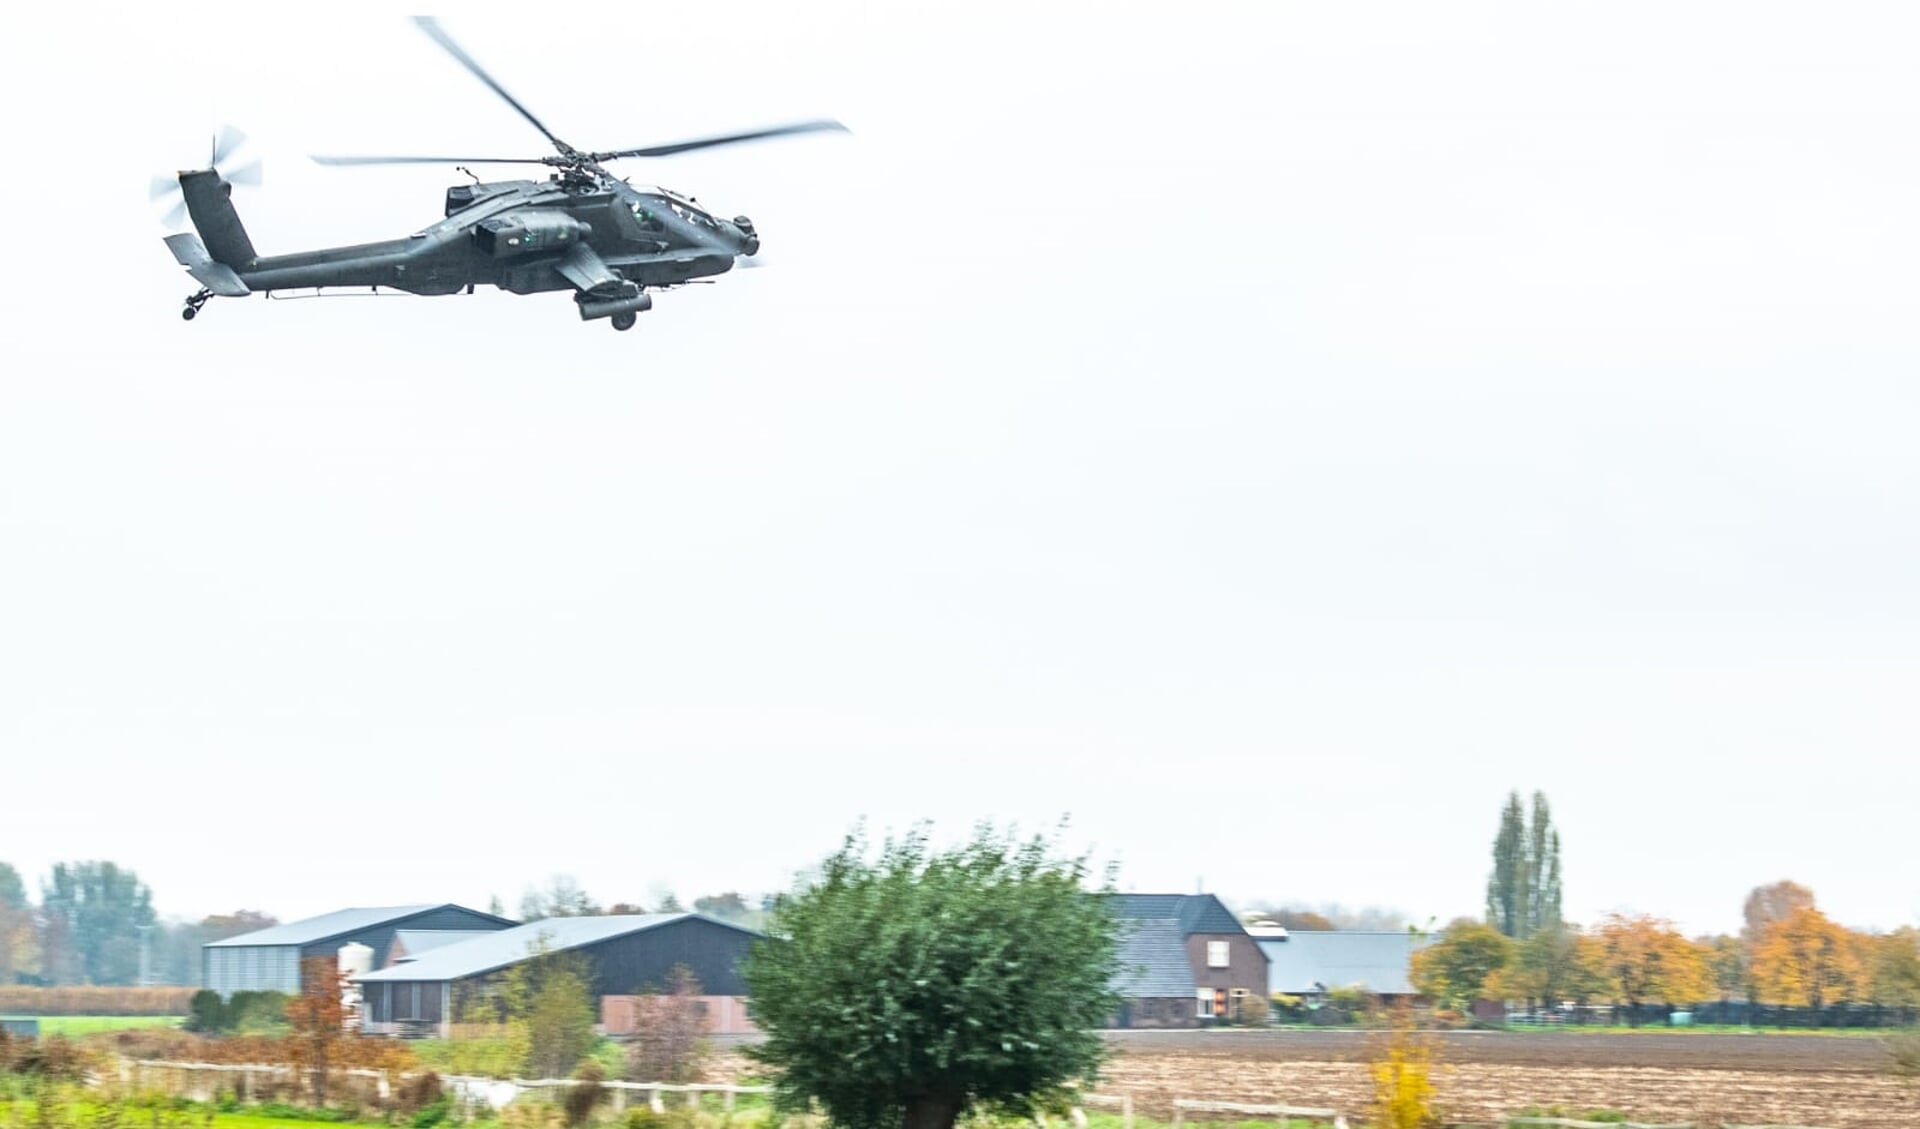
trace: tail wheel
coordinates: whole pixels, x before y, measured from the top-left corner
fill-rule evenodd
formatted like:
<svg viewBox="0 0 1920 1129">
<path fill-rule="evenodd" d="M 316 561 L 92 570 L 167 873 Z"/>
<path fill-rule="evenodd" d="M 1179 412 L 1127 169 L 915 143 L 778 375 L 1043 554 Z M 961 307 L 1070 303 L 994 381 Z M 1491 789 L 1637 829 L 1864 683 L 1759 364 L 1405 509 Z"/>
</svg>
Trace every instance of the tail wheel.
<svg viewBox="0 0 1920 1129">
<path fill-rule="evenodd" d="M 624 332 L 633 328 L 637 320 L 637 315 L 633 312 L 625 312 L 610 316 L 610 323 L 615 330 Z"/>
</svg>

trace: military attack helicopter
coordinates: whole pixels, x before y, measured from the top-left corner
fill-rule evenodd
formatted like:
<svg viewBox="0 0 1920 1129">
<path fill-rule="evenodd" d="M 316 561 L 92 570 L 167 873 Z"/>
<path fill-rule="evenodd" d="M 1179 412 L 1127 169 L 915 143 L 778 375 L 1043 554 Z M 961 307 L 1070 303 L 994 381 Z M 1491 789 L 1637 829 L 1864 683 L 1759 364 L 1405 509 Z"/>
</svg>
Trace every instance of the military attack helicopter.
<svg viewBox="0 0 1920 1129">
<path fill-rule="evenodd" d="M 257 162 L 223 176 L 219 168 L 241 138 L 234 130 L 215 140 L 210 167 L 155 180 L 155 197 L 178 192 L 196 231 L 166 237 L 170 251 L 202 289 L 186 298 L 181 317 L 191 321 L 209 299 L 295 289 L 382 287 L 422 295 L 445 295 L 489 285 L 516 294 L 572 290 L 581 320 L 607 320 L 615 330 L 627 331 L 653 303 L 649 290 L 669 288 L 752 264 L 761 240 L 748 217 L 716 218 L 690 198 L 661 188 L 635 186 L 607 171 L 602 163 L 622 158 L 667 156 L 702 149 L 809 132 L 846 130 L 835 120 L 814 120 L 672 143 L 609 151 L 583 151 L 563 141 L 508 92 L 430 17 L 415 17 L 417 26 L 552 142 L 557 154 L 530 158 L 387 156 L 313 157 L 324 165 L 443 164 L 540 164 L 555 170 L 544 180 L 480 181 L 448 188 L 443 219 L 403 239 L 275 256 L 258 256 L 231 201 L 232 183 L 258 182 Z"/>
</svg>

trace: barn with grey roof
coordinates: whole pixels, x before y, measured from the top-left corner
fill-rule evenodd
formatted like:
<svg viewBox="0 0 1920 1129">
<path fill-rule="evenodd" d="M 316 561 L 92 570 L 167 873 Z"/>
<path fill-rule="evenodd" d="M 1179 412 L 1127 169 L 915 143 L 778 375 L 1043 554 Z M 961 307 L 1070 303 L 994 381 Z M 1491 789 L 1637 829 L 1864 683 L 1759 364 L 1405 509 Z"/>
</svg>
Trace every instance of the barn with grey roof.
<svg viewBox="0 0 1920 1129">
<path fill-rule="evenodd" d="M 496 995 L 500 974 L 547 954 L 576 954 L 584 966 L 598 1010 L 606 1017 L 608 1001 L 668 990 L 676 966 L 684 966 L 699 983 L 703 1000 L 741 1000 L 747 992 L 738 967 L 761 933 L 697 913 L 550 918 L 406 954 L 356 979 L 363 998 L 362 1028 L 369 1034 L 441 1034 L 473 1005 Z"/>
<path fill-rule="evenodd" d="M 371 965 L 377 969 L 388 960 L 396 934 L 403 931 L 419 934 L 450 930 L 476 934 L 507 929 L 517 923 L 505 918 L 449 903 L 346 909 L 213 942 L 202 946 L 203 984 L 226 998 L 236 991 L 276 991 L 294 995 L 301 990 L 301 961 L 318 955 L 337 958 L 342 948 L 350 944 L 364 945 L 371 950 Z"/>
</svg>

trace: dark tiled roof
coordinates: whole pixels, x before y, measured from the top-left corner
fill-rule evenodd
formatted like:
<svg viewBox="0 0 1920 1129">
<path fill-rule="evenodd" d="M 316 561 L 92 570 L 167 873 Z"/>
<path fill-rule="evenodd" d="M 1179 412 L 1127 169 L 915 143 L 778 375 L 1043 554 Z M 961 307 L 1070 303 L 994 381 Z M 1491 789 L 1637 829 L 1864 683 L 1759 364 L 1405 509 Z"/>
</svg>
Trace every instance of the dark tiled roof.
<svg viewBox="0 0 1920 1129">
<path fill-rule="evenodd" d="M 1215 895 L 1208 894 L 1116 894 L 1117 914 L 1124 919 L 1145 920 L 1175 920 L 1184 936 L 1200 933 L 1221 934 L 1245 933 L 1243 926 Z"/>
<path fill-rule="evenodd" d="M 1121 969 L 1112 982 L 1112 989 L 1129 998 L 1191 997 L 1195 991 L 1195 982 L 1185 946 L 1185 935 L 1176 917 L 1162 919 L 1137 919 L 1124 923 L 1119 956 Z"/>
</svg>

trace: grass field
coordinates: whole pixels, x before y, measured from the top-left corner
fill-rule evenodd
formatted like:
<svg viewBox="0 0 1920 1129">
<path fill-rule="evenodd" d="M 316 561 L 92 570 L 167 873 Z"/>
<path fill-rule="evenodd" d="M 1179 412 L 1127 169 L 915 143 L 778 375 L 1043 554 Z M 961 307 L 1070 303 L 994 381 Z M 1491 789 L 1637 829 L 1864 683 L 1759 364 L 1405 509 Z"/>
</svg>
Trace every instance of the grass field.
<svg viewBox="0 0 1920 1129">
<path fill-rule="evenodd" d="M 92 1034 L 126 1029 L 160 1027 L 178 1027 L 186 1021 L 184 1016 L 30 1016 L 7 1015 L 0 1018 L 9 1019 L 37 1019 L 41 1035 L 61 1035 L 69 1038 Z"/>
</svg>

